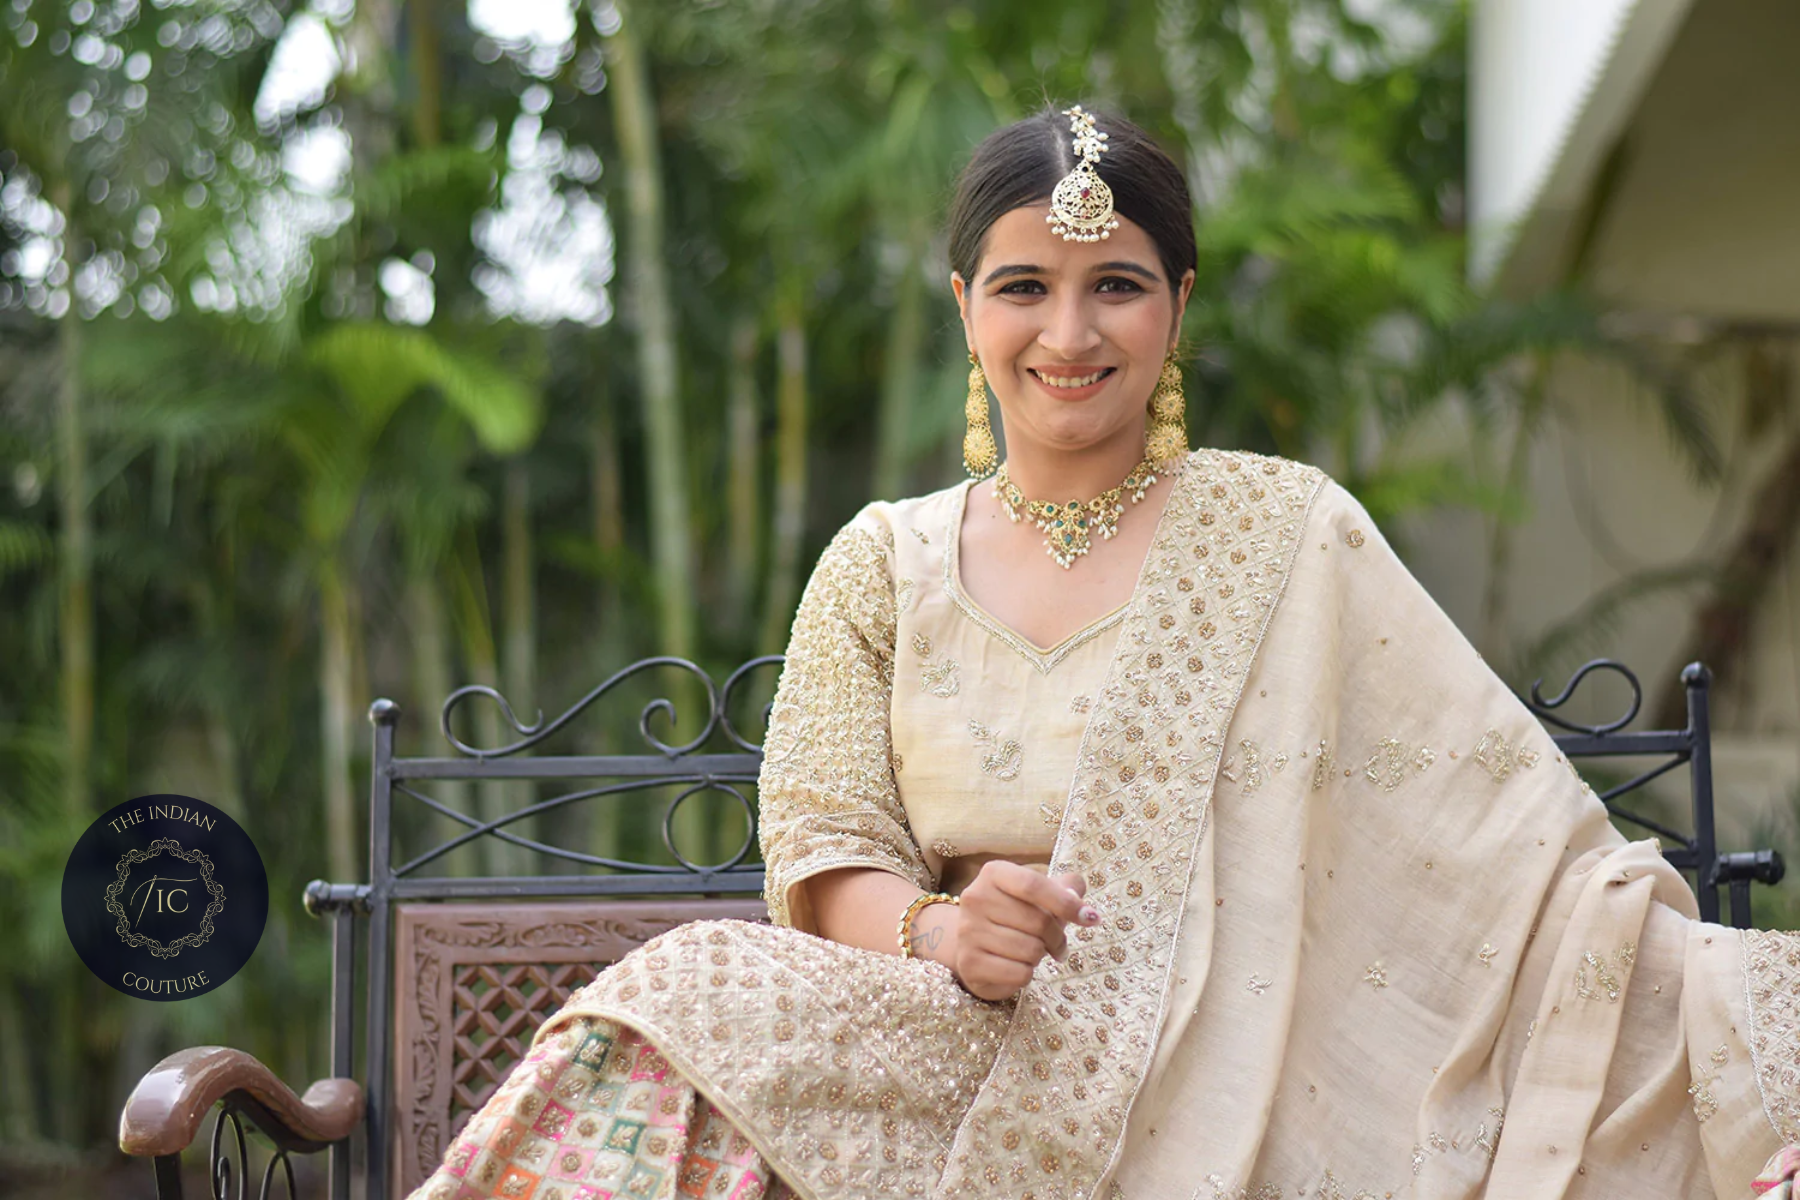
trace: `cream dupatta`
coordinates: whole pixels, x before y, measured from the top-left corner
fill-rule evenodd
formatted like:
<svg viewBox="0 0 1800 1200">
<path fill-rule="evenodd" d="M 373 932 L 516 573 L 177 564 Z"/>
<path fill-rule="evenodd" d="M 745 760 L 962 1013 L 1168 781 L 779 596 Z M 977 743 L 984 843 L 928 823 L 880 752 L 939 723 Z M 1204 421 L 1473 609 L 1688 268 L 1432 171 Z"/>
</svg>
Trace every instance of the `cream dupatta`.
<svg viewBox="0 0 1800 1200">
<path fill-rule="evenodd" d="M 1082 871 L 1107 921 L 1077 932 L 1066 963 L 1046 961 L 1014 1005 L 976 1002 L 939 966 L 850 949 L 809 935 L 804 880 L 840 866 L 872 866 L 933 886 L 895 796 L 886 723 L 894 660 L 893 528 L 873 505 L 832 542 L 803 598 L 767 742 L 761 825 L 775 928 L 711 922 L 665 934 L 576 994 L 560 1015 L 608 1018 L 643 1033 L 804 1196 L 1230 1197 L 1553 1196 L 1647 1187 L 1651 1195 L 1742 1188 L 1781 1138 L 1796 1140 L 1800 951 L 1787 935 L 1742 935 L 1687 920 L 1692 897 L 1649 845 L 1625 846 L 1549 740 L 1405 573 L 1352 499 L 1309 467 L 1250 455 L 1201 450 L 1190 458 L 1162 517 L 1080 751 L 1052 869 Z"/>
</svg>

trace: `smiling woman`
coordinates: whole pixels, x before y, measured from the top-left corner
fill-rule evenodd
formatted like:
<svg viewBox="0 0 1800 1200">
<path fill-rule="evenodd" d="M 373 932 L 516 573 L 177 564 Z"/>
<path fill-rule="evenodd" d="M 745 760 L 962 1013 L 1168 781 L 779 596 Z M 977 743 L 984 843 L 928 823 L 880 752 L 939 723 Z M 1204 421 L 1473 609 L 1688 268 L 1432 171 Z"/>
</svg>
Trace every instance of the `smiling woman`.
<svg viewBox="0 0 1800 1200">
<path fill-rule="evenodd" d="M 997 398 L 1008 455 L 993 483 L 867 507 L 825 550 L 800 605 L 766 739 L 759 824 L 773 927 L 696 922 L 645 945 L 573 996 L 419 1193 L 437 1200 L 576 1200 L 613 1195 L 1012 1198 L 1515 1197 L 1747 1194 L 1755 1169 L 1800 1129 L 1800 939 L 1692 921 L 1693 897 L 1651 843 L 1627 845 L 1543 730 L 1406 572 L 1354 499 L 1310 466 L 1250 454 L 1186 448 L 1174 351 L 1193 278 L 1194 241 L 1181 171 L 1133 126 L 1076 110 L 1031 118 L 984 141 L 965 174 L 950 225 L 953 280 L 972 357 L 970 462 L 993 469 L 986 388 Z"/>
</svg>

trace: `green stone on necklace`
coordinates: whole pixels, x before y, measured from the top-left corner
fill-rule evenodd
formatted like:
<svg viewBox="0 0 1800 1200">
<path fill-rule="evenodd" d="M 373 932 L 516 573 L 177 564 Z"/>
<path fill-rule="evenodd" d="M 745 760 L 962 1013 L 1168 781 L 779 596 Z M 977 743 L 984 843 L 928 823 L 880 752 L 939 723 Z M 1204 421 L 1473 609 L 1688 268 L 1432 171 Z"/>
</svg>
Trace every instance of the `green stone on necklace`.
<svg viewBox="0 0 1800 1200">
<path fill-rule="evenodd" d="M 1001 465 L 994 479 L 995 494 L 1014 523 L 1027 516 L 1045 534 L 1046 551 L 1065 571 L 1092 549 L 1092 535 L 1097 532 L 1102 539 L 1109 539 L 1116 535 L 1119 520 L 1124 511 L 1122 497 L 1129 492 L 1133 506 L 1141 501 L 1156 478 L 1151 462 L 1147 459 L 1136 466 L 1121 483 L 1087 502 L 1073 499 L 1063 504 L 1046 501 L 1028 500 L 1010 479 L 1006 463 Z"/>
</svg>

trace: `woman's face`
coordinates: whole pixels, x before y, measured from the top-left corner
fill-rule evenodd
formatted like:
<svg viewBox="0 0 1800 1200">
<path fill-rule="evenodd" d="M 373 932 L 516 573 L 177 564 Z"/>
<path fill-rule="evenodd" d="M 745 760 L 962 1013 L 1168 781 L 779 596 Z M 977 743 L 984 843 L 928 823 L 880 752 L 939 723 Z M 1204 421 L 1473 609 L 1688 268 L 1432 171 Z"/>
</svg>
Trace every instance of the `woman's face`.
<svg viewBox="0 0 1800 1200">
<path fill-rule="evenodd" d="M 1067 241 L 1049 229 L 1046 203 L 1010 210 L 988 229 L 983 256 L 972 279 L 951 277 L 968 339 L 1001 409 L 1010 454 L 1027 442 L 1058 452 L 1078 451 L 1143 436 L 1147 407 L 1166 357 L 1178 339 L 1181 317 L 1195 275 L 1190 271 L 1172 288 L 1153 242 L 1143 229 L 1125 217 L 1107 240 L 1091 243 Z"/>
</svg>

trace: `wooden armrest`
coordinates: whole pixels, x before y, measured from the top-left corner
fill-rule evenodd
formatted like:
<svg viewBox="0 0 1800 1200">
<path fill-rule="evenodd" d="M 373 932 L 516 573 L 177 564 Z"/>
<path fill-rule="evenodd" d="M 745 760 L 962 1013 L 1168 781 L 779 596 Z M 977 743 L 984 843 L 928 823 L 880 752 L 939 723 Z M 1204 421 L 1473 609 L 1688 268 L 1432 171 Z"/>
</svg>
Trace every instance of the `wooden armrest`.
<svg viewBox="0 0 1800 1200">
<path fill-rule="evenodd" d="M 165 1058 L 138 1083 L 121 1113 L 119 1143 L 125 1153 L 142 1157 L 177 1154 L 191 1143 L 207 1113 L 221 1100 L 229 1099 L 283 1150 L 310 1153 L 347 1137 L 364 1115 L 364 1090 L 354 1080 L 338 1078 L 317 1081 L 298 1097 L 255 1057 L 228 1047 L 192 1047 Z"/>
</svg>

